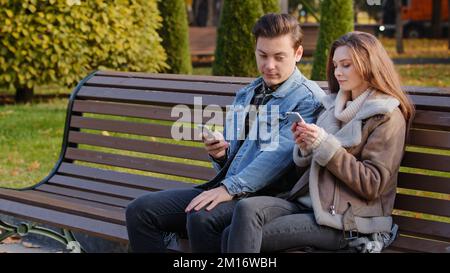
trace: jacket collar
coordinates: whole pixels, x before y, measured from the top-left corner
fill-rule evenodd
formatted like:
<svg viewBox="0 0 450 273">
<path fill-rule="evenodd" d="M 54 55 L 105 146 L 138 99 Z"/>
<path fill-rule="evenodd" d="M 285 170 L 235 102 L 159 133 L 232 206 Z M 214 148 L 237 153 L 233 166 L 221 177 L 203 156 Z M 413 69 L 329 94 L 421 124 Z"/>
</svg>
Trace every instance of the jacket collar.
<svg viewBox="0 0 450 273">
<path fill-rule="evenodd" d="M 361 108 L 356 115 L 354 119 L 363 120 L 378 114 L 386 114 L 391 112 L 400 105 L 399 101 L 393 97 L 389 95 L 379 92 L 375 91 L 370 95 L 364 103 Z M 333 93 L 323 97 L 322 102 L 323 105 L 327 111 L 331 111 L 331 109 L 334 114 L 335 102 L 337 94 Z"/>
<path fill-rule="evenodd" d="M 276 91 L 272 93 L 272 96 L 278 98 L 282 98 L 286 96 L 292 89 L 292 85 L 295 81 L 299 84 L 301 84 L 305 79 L 305 78 L 297 67 L 296 66 L 294 70 L 288 79 L 280 86 L 276 89 Z M 262 82 L 262 78 L 261 76 L 261 80 Z"/>
<path fill-rule="evenodd" d="M 391 96 L 375 91 L 367 98 L 354 118 L 342 127 L 340 121 L 335 117 L 334 113 L 336 94 L 331 94 L 324 97 L 322 102 L 326 110 L 324 114 L 318 119 L 317 124 L 325 129 L 328 133 L 333 134 L 343 147 L 352 147 L 358 145 L 361 141 L 362 125 L 362 121 L 375 115 L 382 114 L 386 114 L 391 112 L 398 107 L 399 101 Z"/>
</svg>

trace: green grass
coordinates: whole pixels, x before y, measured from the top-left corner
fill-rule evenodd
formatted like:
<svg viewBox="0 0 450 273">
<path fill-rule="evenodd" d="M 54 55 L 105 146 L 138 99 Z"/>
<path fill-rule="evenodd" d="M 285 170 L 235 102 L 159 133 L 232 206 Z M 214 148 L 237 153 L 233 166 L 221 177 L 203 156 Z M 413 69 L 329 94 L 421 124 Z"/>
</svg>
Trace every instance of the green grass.
<svg viewBox="0 0 450 273">
<path fill-rule="evenodd" d="M 450 87 L 450 64 L 429 64 L 425 65 L 396 65 L 397 70 L 400 75 L 402 81 L 402 85 L 408 86 L 439 87 L 443 87 L 447 88 Z"/>
<path fill-rule="evenodd" d="M 386 50 L 391 58 L 450 58 L 450 51 L 448 48 L 448 43 L 447 39 L 403 39 L 405 53 L 399 55 L 396 51 L 396 40 L 392 38 L 381 38 L 380 40 Z"/>
<path fill-rule="evenodd" d="M 0 106 L 0 151 L 2 151 L 0 157 L 0 186 L 11 187 L 24 187 L 38 182 L 48 174 L 52 168 L 58 157 L 61 146 L 65 114 L 65 110 L 67 106 L 67 100 L 56 100 L 51 102 L 38 104 Z"/>
</svg>

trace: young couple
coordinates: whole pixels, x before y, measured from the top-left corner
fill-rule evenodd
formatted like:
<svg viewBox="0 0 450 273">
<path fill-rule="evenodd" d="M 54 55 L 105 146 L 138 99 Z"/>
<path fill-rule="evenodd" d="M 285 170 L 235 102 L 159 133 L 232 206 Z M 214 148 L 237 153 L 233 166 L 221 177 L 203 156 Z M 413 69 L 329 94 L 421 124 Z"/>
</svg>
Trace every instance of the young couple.
<svg viewBox="0 0 450 273">
<path fill-rule="evenodd" d="M 252 30 L 256 40 L 256 62 L 262 76 L 237 92 L 233 106 L 279 106 L 279 144 L 275 150 L 262 150 L 260 140 L 222 139 L 218 141 L 203 140 L 217 173 L 216 177 L 204 184 L 191 188 L 153 192 L 136 199 L 127 207 L 126 218 L 131 250 L 135 252 L 166 252 L 165 235 L 169 232 L 187 235 L 193 252 L 271 252 L 304 247 L 332 250 L 349 249 L 357 241 L 372 235 L 390 232 L 393 225 L 391 216 L 396 192 L 397 176 L 404 149 L 407 125 L 414 112 L 413 106 L 402 91 L 395 67 L 380 43 L 371 33 L 351 32 L 332 43 L 328 60 L 327 75 L 329 94 L 324 93 L 317 84 L 305 78 L 296 67 L 302 56 L 302 32 L 297 20 L 287 14 L 267 14 L 259 19 Z M 247 115 L 239 123 L 246 127 L 241 129 L 247 134 L 259 122 L 252 122 Z M 304 121 L 292 123 L 286 118 L 286 112 L 299 112 Z M 232 130 L 237 125 L 226 122 L 225 130 Z"/>
</svg>

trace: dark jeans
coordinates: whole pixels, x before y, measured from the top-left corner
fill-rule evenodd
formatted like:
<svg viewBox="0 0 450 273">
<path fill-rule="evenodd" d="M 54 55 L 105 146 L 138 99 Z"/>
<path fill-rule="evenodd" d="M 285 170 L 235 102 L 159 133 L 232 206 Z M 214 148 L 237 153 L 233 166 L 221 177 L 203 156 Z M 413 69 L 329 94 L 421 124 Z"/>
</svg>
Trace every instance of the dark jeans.
<svg viewBox="0 0 450 273">
<path fill-rule="evenodd" d="M 169 232 L 179 233 L 188 235 L 190 246 L 193 252 L 220 252 L 221 240 L 221 236 L 224 229 L 230 224 L 232 215 L 236 202 L 234 200 L 222 203 L 218 205 L 210 211 L 202 209 L 197 212 L 193 210 L 189 213 L 185 213 L 185 209 L 192 199 L 202 192 L 202 189 L 194 188 L 187 189 L 178 189 L 153 192 L 138 198 L 129 204 L 126 210 L 126 222 L 131 250 L 134 252 L 164 252 L 167 250 L 164 242 L 164 236 Z"/>
<path fill-rule="evenodd" d="M 304 247 L 312 247 L 324 250 L 338 250 L 347 246 L 347 242 L 344 239 L 342 231 L 317 224 L 312 210 L 307 210 L 298 204 L 280 198 L 264 196 L 252 197 L 240 200 L 235 207 L 231 225 L 224 230 L 222 240 L 222 251 L 232 253 L 240 252 L 245 253 L 254 253 L 279 251 Z"/>
</svg>

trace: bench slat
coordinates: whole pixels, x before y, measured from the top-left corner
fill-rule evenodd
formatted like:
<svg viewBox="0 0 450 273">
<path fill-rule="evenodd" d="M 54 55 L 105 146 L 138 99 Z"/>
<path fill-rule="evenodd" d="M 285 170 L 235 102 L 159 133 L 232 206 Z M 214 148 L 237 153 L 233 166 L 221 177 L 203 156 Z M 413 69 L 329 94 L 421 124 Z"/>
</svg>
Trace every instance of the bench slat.
<svg viewBox="0 0 450 273">
<path fill-rule="evenodd" d="M 397 194 L 394 207 L 396 209 L 422 213 L 441 216 L 450 217 L 450 200 L 444 200 L 431 198 L 416 196 L 407 195 L 401 194 Z"/>
<path fill-rule="evenodd" d="M 440 131 L 435 131 L 416 129 L 410 129 L 409 134 L 409 140 L 407 144 L 411 145 L 428 147 L 435 148 L 446 149 L 450 149 L 450 132 Z"/>
<path fill-rule="evenodd" d="M 420 174 L 404 173 L 399 173 L 398 178 L 398 187 L 408 189 L 423 191 L 427 191 L 446 194 L 450 194 L 450 178 L 443 177 L 429 176 Z"/>
<path fill-rule="evenodd" d="M 426 96 L 414 95 L 410 95 L 410 97 L 415 105 L 417 109 L 424 110 L 440 111 L 449 112 L 450 110 L 450 97 L 444 96 Z"/>
<path fill-rule="evenodd" d="M 143 123 L 125 121 L 113 120 L 109 120 L 76 116 L 72 116 L 71 119 L 70 126 L 75 128 L 86 129 L 101 130 L 120 133 L 124 133 L 138 135 L 158 137 L 165 138 L 172 138 L 171 130 L 171 126 Z M 192 138 L 197 133 L 197 129 L 191 128 L 186 128 L 186 130 L 190 130 L 190 135 Z M 200 142 L 199 140 L 196 142 Z"/>
<path fill-rule="evenodd" d="M 83 86 L 77 94 L 78 98 L 110 101 L 131 103 L 152 104 L 171 106 L 180 104 L 190 106 L 194 106 L 194 97 L 199 97 L 199 94 L 191 93 L 181 93 L 157 91 L 146 91 L 130 89 L 107 88 Z M 202 95 L 202 102 L 203 106 L 216 104 L 222 107 L 226 107 L 226 105 L 231 105 L 234 98 L 231 96 L 207 95 Z"/>
<path fill-rule="evenodd" d="M 139 196 L 141 196 L 149 192 L 144 190 L 126 187 L 114 185 L 107 183 L 98 182 L 85 179 L 76 178 L 72 177 L 59 175 L 54 175 L 49 181 L 49 183 L 65 187 L 84 190 L 111 196 L 114 197 L 133 199 Z"/>
<path fill-rule="evenodd" d="M 103 209 L 106 210 L 123 213 L 124 211 L 123 207 L 121 207 L 113 205 L 107 205 L 103 203 L 81 199 L 78 198 L 65 196 L 37 190 L 31 190 L 33 194 L 34 195 L 41 196 L 52 200 L 53 199 L 61 200 L 67 202 L 78 204 L 81 204 L 86 206 L 90 206 Z"/>
<path fill-rule="evenodd" d="M 69 142 L 74 143 L 91 145 L 100 147 L 113 148 L 113 149 L 131 151 L 168 156 L 184 158 L 203 161 L 209 161 L 207 154 L 204 148 L 184 146 L 180 145 L 155 142 L 117 137 L 105 136 L 97 134 L 93 134 L 74 131 L 70 131 L 69 136 Z"/>
<path fill-rule="evenodd" d="M 171 121 L 188 122 L 192 122 L 195 114 L 202 118 L 203 123 L 209 122 L 211 111 L 199 109 L 191 109 L 190 115 L 185 115 L 178 117 L 171 117 L 172 109 L 171 107 L 163 107 L 148 105 L 141 105 L 121 103 L 106 102 L 82 100 L 74 100 L 73 110 L 77 112 L 121 116 L 152 119 Z M 223 110 L 223 121 L 225 121 L 225 111 Z"/>
<path fill-rule="evenodd" d="M 421 110 L 416 110 L 416 112 L 413 121 L 413 128 L 417 128 L 428 129 L 448 131 L 450 130 L 450 112 L 429 111 Z"/>
<path fill-rule="evenodd" d="M 408 167 L 439 171 L 448 172 L 450 171 L 450 156 L 430 154 L 420 153 L 413 152 L 407 151 L 404 155 L 401 166 Z"/>
<path fill-rule="evenodd" d="M 33 191 L 21 191 L 5 189 L 0 189 L 0 196 L 1 198 L 30 205 L 59 211 L 100 220 L 118 224 L 125 225 L 124 210 L 120 211 L 103 209 L 96 206 L 87 206 L 80 203 L 70 202 L 59 199 L 51 198 L 37 194 Z"/>
<path fill-rule="evenodd" d="M 450 96 L 450 88 L 438 87 L 433 87 L 413 86 L 403 86 L 402 89 L 403 90 L 407 93 L 413 95 L 438 96 Z"/>
<path fill-rule="evenodd" d="M 393 243 L 388 249 L 399 250 L 403 252 L 419 252 L 440 253 L 444 253 L 449 250 L 446 248 L 450 247 L 450 243 L 441 242 L 437 241 L 417 238 L 408 237 L 400 235 Z"/>
<path fill-rule="evenodd" d="M 124 243 L 128 243 L 128 237 L 125 225 L 121 225 L 102 221 L 99 220 L 67 213 L 29 205 L 8 200 L 0 199 L 0 212 L 10 215 L 38 222 L 68 229 L 75 231 L 86 232 L 95 236 Z"/>
<path fill-rule="evenodd" d="M 95 76 L 121 77 L 124 78 L 132 78 L 153 79 L 176 80 L 192 82 L 207 82 L 218 83 L 216 82 L 225 83 L 230 83 L 246 85 L 252 82 L 255 78 L 245 77 L 223 76 L 210 76 L 188 75 L 171 74 L 157 73 L 129 72 L 109 71 L 98 71 Z"/>
<path fill-rule="evenodd" d="M 243 85 L 232 84 L 200 82 L 191 82 L 172 80 L 171 81 L 155 79 L 129 78 L 108 77 L 100 76 L 96 76 L 87 81 L 86 86 L 88 86 L 134 89 L 143 90 L 150 90 L 167 91 L 185 93 L 209 94 L 218 95 L 234 96 L 237 90 L 241 89 Z"/>
<path fill-rule="evenodd" d="M 151 159 L 138 158 L 136 157 L 91 151 L 79 149 L 68 148 L 66 152 L 66 159 L 77 160 L 87 162 L 101 164 L 138 170 L 154 172 L 198 179 L 209 180 L 215 176 L 215 171 L 211 168 L 163 161 Z"/>
<path fill-rule="evenodd" d="M 127 72 L 109 71 L 98 71 L 95 76 L 102 76 L 126 78 L 158 79 L 170 81 L 172 80 L 194 82 L 230 83 L 239 84 L 244 86 L 252 82 L 256 78 L 248 77 L 220 76 L 210 76 L 188 75 L 181 75 L 157 73 Z M 405 92 L 416 95 L 439 96 L 450 96 L 450 88 L 434 87 L 403 86 L 402 88 Z M 328 90 L 328 85 L 326 81 L 315 81 L 323 90 Z"/>
<path fill-rule="evenodd" d="M 418 236 L 419 237 L 426 237 L 432 239 L 443 241 L 450 241 L 450 223 L 439 222 L 422 219 L 408 217 L 396 215 L 393 215 L 394 221 L 399 227 L 400 232 Z"/>
<path fill-rule="evenodd" d="M 73 189 L 52 185 L 46 183 L 34 189 L 34 190 L 39 191 L 70 197 L 76 198 L 89 201 L 93 201 L 104 204 L 119 207 L 126 207 L 130 203 L 130 199 L 126 199 L 108 196 L 106 195 L 89 192 Z"/>
<path fill-rule="evenodd" d="M 58 173 L 87 178 L 87 179 L 107 181 L 113 184 L 115 184 L 149 190 L 160 190 L 169 189 L 186 188 L 194 186 L 195 184 L 170 180 L 148 176 L 126 173 L 115 171 L 99 169 L 85 166 L 66 163 L 62 163 L 58 171 Z"/>
</svg>

